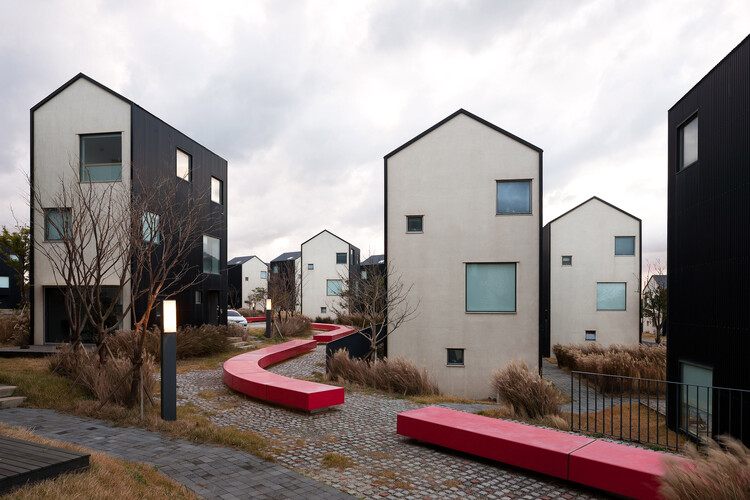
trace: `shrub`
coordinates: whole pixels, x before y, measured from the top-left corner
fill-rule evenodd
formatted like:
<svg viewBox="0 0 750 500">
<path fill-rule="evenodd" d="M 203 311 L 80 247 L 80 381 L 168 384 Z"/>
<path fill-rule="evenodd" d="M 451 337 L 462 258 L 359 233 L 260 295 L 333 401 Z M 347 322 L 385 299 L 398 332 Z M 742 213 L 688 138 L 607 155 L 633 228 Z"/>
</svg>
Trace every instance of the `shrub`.
<svg viewBox="0 0 750 500">
<path fill-rule="evenodd" d="M 209 355 L 226 351 L 229 347 L 228 336 L 232 336 L 236 333 L 243 334 L 234 330 L 235 325 L 224 326 L 210 325 L 190 326 L 179 328 L 176 334 L 177 359 L 182 359 Z M 119 331 L 107 339 L 107 344 L 116 356 L 128 356 L 132 353 L 135 331 Z M 160 360 L 161 334 L 158 328 L 154 327 L 146 332 L 146 337 L 144 341 L 144 351 L 155 359 Z"/>
<path fill-rule="evenodd" d="M 686 500 L 741 499 L 750 498 L 750 451 L 740 442 L 728 436 L 718 437 L 721 446 L 712 440 L 709 444 L 705 455 L 698 453 L 693 446 L 686 451 L 692 463 L 687 465 L 667 456 L 665 460 L 665 471 L 660 479 L 661 483 L 660 492 L 664 499 Z"/>
<path fill-rule="evenodd" d="M 552 348 L 559 367 L 575 371 L 581 371 L 636 378 L 643 378 L 655 380 L 666 380 L 666 347 L 658 345 L 650 346 L 639 344 L 630 346 L 614 345 L 607 347 L 594 343 L 583 345 L 563 345 L 557 344 Z"/>
<path fill-rule="evenodd" d="M 297 314 L 293 316 L 287 316 L 280 321 L 276 320 L 273 326 L 272 331 L 274 335 L 278 334 L 280 332 L 283 337 L 290 337 L 302 335 L 309 330 L 312 320 L 309 318 L 300 314 Z"/>
<path fill-rule="evenodd" d="M 314 323 L 333 324 L 334 321 L 331 318 L 327 317 L 316 316 L 313 321 Z"/>
<path fill-rule="evenodd" d="M 0 315 L 0 345 L 14 345 L 18 346 L 29 345 L 30 341 L 30 316 L 28 310 L 15 310 L 10 313 Z"/>
<path fill-rule="evenodd" d="M 394 394 L 419 396 L 436 395 L 440 394 L 439 389 L 435 381 L 430 377 L 425 368 L 419 369 L 409 360 L 398 358 L 391 360 L 385 358 L 373 364 L 361 359 L 352 359 L 346 350 L 340 348 L 328 361 L 328 372 L 326 376 L 329 380 L 343 379 L 348 382 L 381 390 Z"/>
<path fill-rule="evenodd" d="M 256 317 L 263 314 L 264 313 L 259 313 L 258 311 L 248 308 L 240 308 L 236 311 L 240 314 L 245 317 Z"/>
<path fill-rule="evenodd" d="M 499 397 L 518 414 L 523 418 L 535 419 L 548 415 L 559 415 L 559 405 L 564 402 L 563 395 L 549 382 L 545 380 L 536 372 L 531 372 L 525 362 L 519 361 L 513 361 L 504 368 L 493 372 L 490 385 L 497 391 Z"/>
</svg>

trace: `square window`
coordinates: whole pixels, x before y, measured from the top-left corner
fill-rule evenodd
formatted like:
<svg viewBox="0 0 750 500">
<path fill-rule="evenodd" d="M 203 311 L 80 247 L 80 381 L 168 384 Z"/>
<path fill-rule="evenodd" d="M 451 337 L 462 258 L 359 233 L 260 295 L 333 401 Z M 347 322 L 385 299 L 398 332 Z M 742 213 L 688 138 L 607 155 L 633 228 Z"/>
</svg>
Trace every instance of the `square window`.
<svg viewBox="0 0 750 500">
<path fill-rule="evenodd" d="M 516 312 L 516 263 L 466 263 L 466 312 Z"/>
<path fill-rule="evenodd" d="M 267 279 L 267 272 L 265 271 L 260 271 L 260 279 Z"/>
<path fill-rule="evenodd" d="M 635 236 L 615 236 L 615 255 L 627 255 L 631 256 L 635 255 Z"/>
<path fill-rule="evenodd" d="M 512 181 L 497 181 L 497 207 L 496 212 L 498 215 L 519 214 L 531 214 L 531 180 L 514 180 Z"/>
<path fill-rule="evenodd" d="M 192 156 L 184 152 L 177 148 L 176 153 L 176 174 L 178 178 L 191 182 L 192 166 Z"/>
<path fill-rule="evenodd" d="M 202 302 L 202 292 L 200 291 L 195 291 L 194 298 L 195 296 L 195 303 L 196 305 L 200 305 Z"/>
<path fill-rule="evenodd" d="M 345 252 L 343 253 L 336 253 L 336 264 L 346 264 L 347 262 L 347 253 Z"/>
<path fill-rule="evenodd" d="M 80 178 L 82 182 L 105 182 L 122 181 L 122 144 L 121 133 L 112 133 L 80 136 Z"/>
<path fill-rule="evenodd" d="M 6 289 L 4 288 L 9 288 L 10 281 L 8 276 L 0 276 L 0 288 Z"/>
<path fill-rule="evenodd" d="M 211 177 L 211 201 L 219 204 L 223 204 L 223 181 L 214 177 Z"/>
<path fill-rule="evenodd" d="M 160 242 L 159 222 L 159 215 L 148 212 L 144 212 L 142 218 L 142 232 L 144 240 L 149 242 L 158 243 Z"/>
<path fill-rule="evenodd" d="M 343 285 L 342 280 L 339 279 L 335 280 L 327 280 L 327 296 L 338 296 L 341 294 Z"/>
<path fill-rule="evenodd" d="M 696 116 L 679 128 L 679 166 L 678 170 L 681 170 L 689 166 L 698 161 L 698 116 Z"/>
<path fill-rule="evenodd" d="M 562 266 L 572 266 L 572 256 L 562 256 L 562 260 L 561 262 Z"/>
<path fill-rule="evenodd" d="M 327 313 L 327 309 L 326 307 L 322 307 L 321 306 L 320 311 L 322 314 L 326 314 Z"/>
<path fill-rule="evenodd" d="M 448 348 L 447 351 L 447 366 L 464 366 L 464 348 L 456 349 L 458 348 Z"/>
<path fill-rule="evenodd" d="M 71 209 L 67 208 L 50 208 L 45 210 L 45 241 L 58 241 L 62 240 L 64 236 L 69 236 L 71 233 L 71 223 L 72 225 Z"/>
<path fill-rule="evenodd" d="M 597 311 L 622 311 L 626 310 L 626 283 L 597 283 Z"/>
<path fill-rule="evenodd" d="M 592 330 L 586 330 L 585 333 L 585 340 L 588 341 L 596 341 L 596 331 Z"/>
<path fill-rule="evenodd" d="M 312 263 L 308 264 L 307 268 L 309 269 L 307 270 L 314 270 L 314 265 L 315 264 Z"/>
<path fill-rule="evenodd" d="M 406 216 L 407 222 L 407 233 L 419 233 L 423 232 L 423 216 L 419 215 L 413 215 L 411 216 Z"/>
<path fill-rule="evenodd" d="M 221 240 L 210 236 L 204 235 L 203 238 L 203 272 L 207 274 L 219 274 L 221 270 L 219 270 L 221 250 Z"/>
</svg>

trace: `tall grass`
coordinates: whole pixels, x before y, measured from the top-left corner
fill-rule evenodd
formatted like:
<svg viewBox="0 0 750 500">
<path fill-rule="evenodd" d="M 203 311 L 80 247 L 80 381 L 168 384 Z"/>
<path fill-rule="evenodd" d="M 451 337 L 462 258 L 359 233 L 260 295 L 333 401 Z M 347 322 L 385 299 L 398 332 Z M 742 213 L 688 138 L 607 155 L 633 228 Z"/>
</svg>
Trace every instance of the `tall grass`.
<svg viewBox="0 0 750 500">
<path fill-rule="evenodd" d="M 496 391 L 500 399 L 517 414 L 523 419 L 538 419 L 548 415 L 560 415 L 559 405 L 564 403 L 565 399 L 561 392 L 537 373 L 530 371 L 524 361 L 512 361 L 504 368 L 493 372 L 490 384 Z"/>
<path fill-rule="evenodd" d="M 661 477 L 660 493 L 666 500 L 697 500 L 746 499 L 750 498 L 750 451 L 740 442 L 728 436 L 721 436 L 718 443 L 711 441 L 707 447 L 705 455 L 698 453 L 693 446 L 686 452 L 693 463 L 687 464 L 669 457 L 665 458 L 665 472 Z"/>
<path fill-rule="evenodd" d="M 234 325 L 225 326 L 209 325 L 189 326 L 179 328 L 176 335 L 177 359 L 183 359 L 211 355 L 225 351 L 230 347 L 227 337 L 234 335 Z M 128 355 L 132 352 L 135 332 L 131 331 L 121 331 L 108 338 L 107 344 L 116 355 Z M 147 331 L 144 346 L 145 352 L 153 356 L 155 360 L 160 360 L 160 350 L 161 334 L 157 327 Z"/>
<path fill-rule="evenodd" d="M 426 396 L 439 394 L 439 389 L 435 381 L 428 373 L 425 368 L 419 369 L 409 360 L 403 358 L 383 359 L 373 364 L 361 359 L 352 359 L 346 350 L 340 348 L 328 361 L 328 368 L 327 379 L 332 380 L 342 379 L 348 382 L 381 390 L 391 393 L 407 396 Z"/>
<path fill-rule="evenodd" d="M 312 321 L 309 317 L 300 314 L 296 314 L 293 316 L 289 315 L 283 316 L 281 320 L 275 320 L 272 328 L 273 334 L 276 335 L 280 332 L 283 337 L 291 337 L 304 335 L 310 329 Z"/>
<path fill-rule="evenodd" d="M 15 310 L 10 313 L 4 314 L 0 314 L 0 346 L 7 346 L 12 345 L 17 346 L 28 345 L 30 342 L 30 317 L 28 311 Z"/>
</svg>

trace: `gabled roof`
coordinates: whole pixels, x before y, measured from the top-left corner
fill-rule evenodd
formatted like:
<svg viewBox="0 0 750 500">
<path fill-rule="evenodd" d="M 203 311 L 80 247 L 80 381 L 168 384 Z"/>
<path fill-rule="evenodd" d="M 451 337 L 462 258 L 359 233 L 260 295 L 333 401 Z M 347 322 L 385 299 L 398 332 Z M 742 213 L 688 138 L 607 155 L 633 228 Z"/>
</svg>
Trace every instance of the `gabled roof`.
<svg viewBox="0 0 750 500">
<path fill-rule="evenodd" d="M 586 204 L 594 200 L 598 201 L 628 216 L 640 222 L 642 220 L 625 211 L 601 199 L 596 196 L 594 196 L 583 202 L 559 216 L 552 220 L 548 222 L 545 226 L 549 225 L 576 210 Z"/>
<path fill-rule="evenodd" d="M 668 288 L 667 287 L 667 275 L 652 275 L 649 279 L 649 283 L 653 280 L 658 286 L 664 289 Z M 648 288 L 648 284 L 647 282 L 647 286 Z"/>
<path fill-rule="evenodd" d="M 256 257 L 255 255 L 251 255 L 249 256 L 244 256 L 236 257 L 227 262 L 227 266 L 232 266 L 242 264 Z M 262 259 L 257 258 L 262 262 L 263 263 Z"/>
<path fill-rule="evenodd" d="M 301 257 L 301 252 L 299 251 L 295 251 L 297 252 L 287 252 L 283 253 L 271 261 L 271 263 L 276 262 L 292 260 L 296 260 L 296 259 Z"/>
<path fill-rule="evenodd" d="M 346 244 L 355 247 L 353 248 L 358 248 L 353 245 L 347 241 L 331 232 L 326 229 L 325 229 L 318 233 L 314 236 L 303 242 L 301 246 L 303 246 L 310 241 L 316 238 L 322 234 L 327 233 L 333 236 Z"/>
<path fill-rule="evenodd" d="M 371 266 L 381 264 L 385 264 L 385 255 L 383 254 L 379 254 L 377 255 L 373 255 L 369 257 L 365 260 L 361 262 L 360 266 Z"/>
<path fill-rule="evenodd" d="M 520 143 L 540 153 L 544 151 L 542 149 L 519 137 L 461 108 L 415 137 L 384 156 L 385 160 L 411 145 L 459 115 L 462 114 L 477 121 L 482 124 Z"/>
</svg>

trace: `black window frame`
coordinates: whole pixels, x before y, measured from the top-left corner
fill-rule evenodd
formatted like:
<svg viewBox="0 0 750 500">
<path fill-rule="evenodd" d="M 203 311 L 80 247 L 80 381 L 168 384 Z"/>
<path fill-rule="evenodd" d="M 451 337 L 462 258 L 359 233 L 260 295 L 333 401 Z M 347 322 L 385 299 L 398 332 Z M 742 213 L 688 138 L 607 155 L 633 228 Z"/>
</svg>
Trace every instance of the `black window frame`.
<svg viewBox="0 0 750 500">
<path fill-rule="evenodd" d="M 446 366 L 451 367 L 465 367 L 465 348 L 446 348 Z M 460 353 L 460 360 L 456 359 L 455 361 L 451 362 L 451 353 Z"/>
<path fill-rule="evenodd" d="M 337 252 L 336 255 L 336 264 L 347 264 L 347 252 Z M 341 261 L 341 256 L 343 256 L 343 261 Z"/>
<path fill-rule="evenodd" d="M 406 215 L 406 232 L 412 234 L 419 233 L 423 233 L 424 231 L 423 218 L 425 217 L 422 215 Z M 419 229 L 411 229 L 411 222 L 418 222 L 419 226 Z"/>
</svg>

